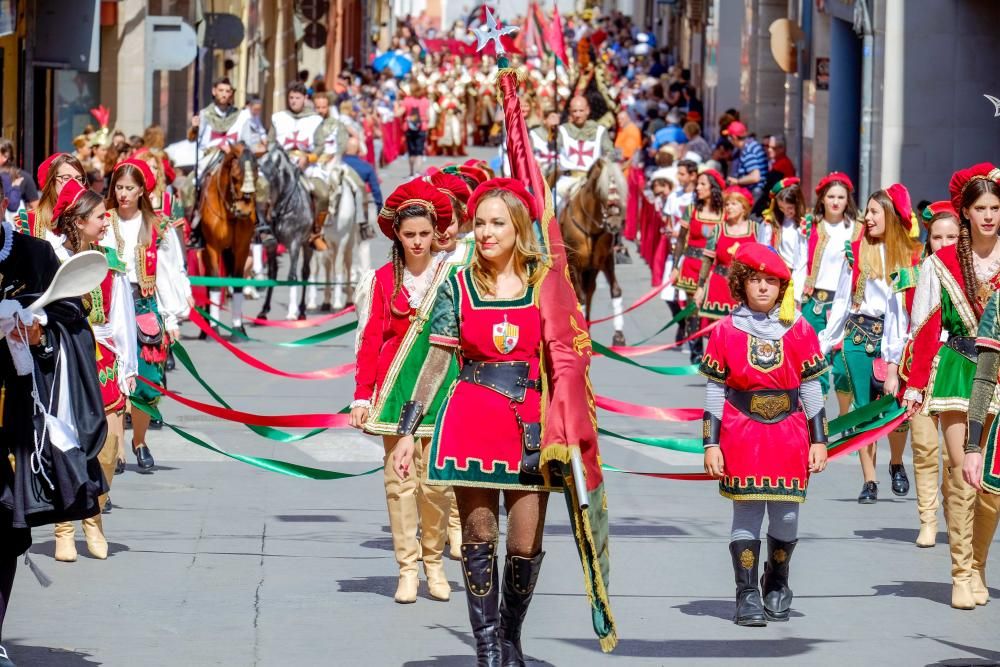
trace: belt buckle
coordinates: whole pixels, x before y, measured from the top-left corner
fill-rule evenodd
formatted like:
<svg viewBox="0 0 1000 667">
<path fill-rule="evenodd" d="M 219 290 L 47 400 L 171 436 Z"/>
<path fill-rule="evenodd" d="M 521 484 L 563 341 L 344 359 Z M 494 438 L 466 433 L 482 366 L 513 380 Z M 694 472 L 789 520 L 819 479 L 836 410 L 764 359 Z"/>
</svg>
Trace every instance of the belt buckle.
<svg viewBox="0 0 1000 667">
<path fill-rule="evenodd" d="M 761 416 L 767 420 L 771 420 L 775 417 L 783 412 L 790 411 L 791 407 L 790 397 L 784 392 L 780 394 L 760 395 L 752 395 L 750 405 L 750 412 Z"/>
</svg>

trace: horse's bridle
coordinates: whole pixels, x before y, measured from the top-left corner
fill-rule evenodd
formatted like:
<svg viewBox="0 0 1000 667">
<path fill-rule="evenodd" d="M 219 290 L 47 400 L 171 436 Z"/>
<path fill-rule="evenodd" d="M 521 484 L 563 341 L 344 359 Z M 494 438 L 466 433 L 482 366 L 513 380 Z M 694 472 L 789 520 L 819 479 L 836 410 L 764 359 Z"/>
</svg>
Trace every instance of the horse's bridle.
<svg viewBox="0 0 1000 667">
<path fill-rule="evenodd" d="M 621 202 L 615 178 L 610 178 L 607 202 L 597 198 L 599 206 L 598 216 L 587 215 L 582 206 L 577 205 L 575 208 L 580 212 L 580 216 L 589 223 L 590 229 L 584 228 L 577 220 L 577 216 L 570 216 L 571 221 L 578 230 L 589 236 L 597 236 L 604 233 L 615 233 L 608 222 L 613 217 L 621 216 Z M 596 226 L 596 232 L 592 228 Z"/>
<path fill-rule="evenodd" d="M 215 185 L 220 201 L 222 201 L 225 208 L 226 217 L 238 220 L 247 220 L 252 217 L 253 212 L 245 214 L 240 212 L 236 207 L 238 201 L 246 199 L 252 199 L 251 195 L 240 192 L 237 188 L 235 181 L 230 174 L 225 174 L 228 181 L 228 187 L 225 193 L 221 182 L 224 173 L 220 173 Z M 249 157 L 242 154 L 232 159 L 243 162 L 250 162 Z M 220 172 L 226 170 L 225 159 L 220 166 Z M 243 169 L 246 170 L 251 165 L 243 164 Z M 228 193 L 231 197 L 228 201 L 225 195 Z"/>
</svg>

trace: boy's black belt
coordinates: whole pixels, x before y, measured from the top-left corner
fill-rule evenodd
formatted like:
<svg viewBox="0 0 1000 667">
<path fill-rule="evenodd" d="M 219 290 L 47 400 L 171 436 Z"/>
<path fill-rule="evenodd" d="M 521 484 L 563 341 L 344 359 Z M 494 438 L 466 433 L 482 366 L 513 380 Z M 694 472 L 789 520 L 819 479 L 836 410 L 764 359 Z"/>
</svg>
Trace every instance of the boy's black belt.
<svg viewBox="0 0 1000 667">
<path fill-rule="evenodd" d="M 726 387 L 726 400 L 742 413 L 757 422 L 768 424 L 778 423 L 793 413 L 801 411 L 798 389 L 786 390 L 768 390 L 742 391 Z"/>
</svg>

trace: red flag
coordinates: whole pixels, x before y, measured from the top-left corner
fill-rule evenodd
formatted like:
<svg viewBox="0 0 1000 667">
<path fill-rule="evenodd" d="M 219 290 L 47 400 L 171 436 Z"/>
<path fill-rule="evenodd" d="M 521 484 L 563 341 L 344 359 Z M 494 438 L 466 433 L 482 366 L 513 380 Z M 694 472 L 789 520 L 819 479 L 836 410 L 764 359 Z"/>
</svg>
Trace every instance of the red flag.
<svg viewBox="0 0 1000 667">
<path fill-rule="evenodd" d="M 543 395 L 545 399 L 540 461 L 544 469 L 555 463 L 563 473 L 564 492 L 583 569 L 587 592 L 591 605 L 593 625 L 603 651 L 611 651 L 618 642 L 607 589 L 609 570 L 607 505 L 597 437 L 596 402 L 589 375 L 592 347 L 587 325 L 570 279 L 565 248 L 558 221 L 553 211 L 551 195 L 532 152 L 532 145 L 518 95 L 516 72 L 510 68 L 506 58 L 501 58 L 497 84 L 503 101 L 511 176 L 526 183 L 539 204 L 544 249 L 550 264 L 540 282 L 539 308 L 541 319 L 545 369 Z M 577 491 L 575 461 L 582 464 L 584 490 Z"/>
<path fill-rule="evenodd" d="M 525 19 L 524 26 L 520 32 L 516 41 L 525 53 L 541 57 L 551 52 L 545 42 L 545 36 L 548 26 L 543 13 L 537 2 L 531 2 Z M 534 53 L 530 50 L 534 46 Z"/>
<path fill-rule="evenodd" d="M 552 53 L 556 56 L 558 63 L 565 67 L 569 65 L 564 39 L 563 25 L 558 10 L 558 6 L 555 6 L 552 19 L 546 27 L 544 33 L 544 40 Z"/>
</svg>

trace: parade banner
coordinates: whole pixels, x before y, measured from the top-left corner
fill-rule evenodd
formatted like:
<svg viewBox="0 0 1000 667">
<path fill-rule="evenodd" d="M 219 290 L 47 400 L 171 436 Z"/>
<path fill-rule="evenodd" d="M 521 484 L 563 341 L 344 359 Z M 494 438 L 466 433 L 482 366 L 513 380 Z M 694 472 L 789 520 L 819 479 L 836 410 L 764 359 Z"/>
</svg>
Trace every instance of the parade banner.
<svg viewBox="0 0 1000 667">
<path fill-rule="evenodd" d="M 310 380 L 317 380 L 334 379 L 352 374 L 356 368 L 353 362 L 334 367 L 305 372 L 289 372 L 281 370 L 269 365 L 238 348 L 221 337 L 201 316 L 196 310 L 192 310 L 189 315 L 190 321 L 204 333 L 220 344 L 235 356 L 248 365 L 258 370 L 274 375 L 291 379 Z"/>
</svg>

